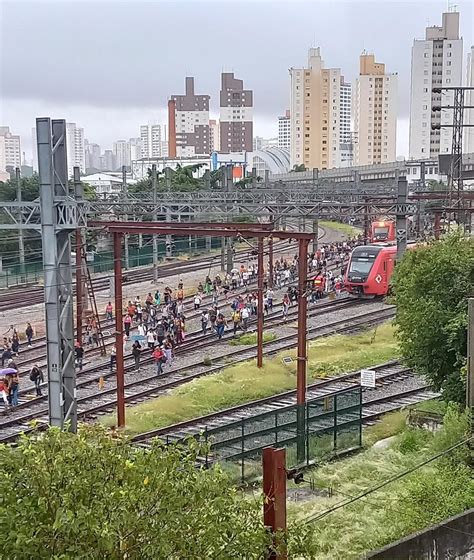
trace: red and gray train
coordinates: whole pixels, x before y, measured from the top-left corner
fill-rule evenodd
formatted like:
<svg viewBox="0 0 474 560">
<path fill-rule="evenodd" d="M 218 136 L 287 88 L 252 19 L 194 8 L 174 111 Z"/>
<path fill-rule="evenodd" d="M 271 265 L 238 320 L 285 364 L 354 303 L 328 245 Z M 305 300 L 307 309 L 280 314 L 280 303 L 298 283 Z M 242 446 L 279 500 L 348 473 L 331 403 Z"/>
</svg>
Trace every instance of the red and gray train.
<svg viewBox="0 0 474 560">
<path fill-rule="evenodd" d="M 394 268 L 396 260 L 397 248 L 396 244 L 387 244 L 379 243 L 368 245 L 355 247 L 351 255 L 346 271 L 344 281 L 345 287 L 348 293 L 354 296 L 362 298 L 370 298 L 378 296 L 385 296 L 389 291 L 391 278 Z M 415 248 L 415 244 L 407 245 L 407 249 Z"/>
</svg>

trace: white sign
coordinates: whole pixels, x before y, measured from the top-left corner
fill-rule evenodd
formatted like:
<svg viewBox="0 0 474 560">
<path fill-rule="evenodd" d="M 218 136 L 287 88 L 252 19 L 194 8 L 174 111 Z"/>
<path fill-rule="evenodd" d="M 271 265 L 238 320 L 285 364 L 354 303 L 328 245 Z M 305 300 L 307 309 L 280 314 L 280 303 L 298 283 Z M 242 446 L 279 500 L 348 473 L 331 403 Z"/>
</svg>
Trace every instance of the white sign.
<svg viewBox="0 0 474 560">
<path fill-rule="evenodd" d="M 382 280 L 382 276 L 379 274 L 375 277 L 375 281 L 379 284 L 380 284 Z"/>
<path fill-rule="evenodd" d="M 415 204 L 405 203 L 401 203 L 396 205 L 396 214 L 403 215 L 410 215 L 416 214 L 417 210 L 417 205 Z"/>
<path fill-rule="evenodd" d="M 375 388 L 376 383 L 375 382 L 375 371 L 366 369 L 362 369 L 361 372 L 360 382 L 361 386 Z"/>
</svg>

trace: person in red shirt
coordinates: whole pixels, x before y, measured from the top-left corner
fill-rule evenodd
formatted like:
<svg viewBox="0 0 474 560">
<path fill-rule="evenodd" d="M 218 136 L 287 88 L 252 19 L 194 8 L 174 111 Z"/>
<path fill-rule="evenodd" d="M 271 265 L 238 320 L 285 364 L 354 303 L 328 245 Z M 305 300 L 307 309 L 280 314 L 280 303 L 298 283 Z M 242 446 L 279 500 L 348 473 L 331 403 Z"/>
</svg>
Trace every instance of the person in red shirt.
<svg viewBox="0 0 474 560">
<path fill-rule="evenodd" d="M 153 358 L 156 364 L 156 371 L 157 375 L 161 374 L 163 370 L 162 369 L 163 364 L 166 360 L 165 354 L 164 353 L 161 347 L 158 346 L 154 351 L 152 355 Z"/>
</svg>

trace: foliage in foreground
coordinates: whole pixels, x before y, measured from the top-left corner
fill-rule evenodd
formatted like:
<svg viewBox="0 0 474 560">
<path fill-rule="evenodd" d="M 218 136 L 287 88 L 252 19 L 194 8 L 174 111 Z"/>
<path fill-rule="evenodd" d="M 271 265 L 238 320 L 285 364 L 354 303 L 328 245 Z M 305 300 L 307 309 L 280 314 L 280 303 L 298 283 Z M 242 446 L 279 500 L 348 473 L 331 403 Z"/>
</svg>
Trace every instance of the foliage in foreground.
<svg viewBox="0 0 474 560">
<path fill-rule="evenodd" d="M 468 456 L 467 445 L 462 447 L 377 491 L 310 524 L 314 531 L 312 546 L 307 548 L 312 552 L 302 557 L 314 560 L 357 560 L 366 552 L 388 544 L 394 541 L 472 507 L 474 500 L 474 483 L 471 470 L 466 463 Z M 335 505 L 361 493 L 415 466 L 464 439 L 468 431 L 468 413 L 460 414 L 456 408 L 449 407 L 444 419 L 444 427 L 435 434 L 419 429 L 407 429 L 397 437 L 394 444 L 388 449 L 371 449 L 354 457 L 335 463 L 329 463 L 306 475 L 307 479 L 314 478 L 316 485 L 323 494 L 327 489 L 332 488 L 332 497 L 316 496 L 314 500 L 289 505 L 289 518 L 300 525 L 304 520 L 328 510 Z"/>
<path fill-rule="evenodd" d="M 84 427 L 77 436 L 51 428 L 37 439 L 24 437 L 17 448 L 0 446 L 0 471 L 2 475 L 2 489 L 0 496 L 0 559 L 134 559 L 185 558 L 261 558 L 269 537 L 263 526 L 258 501 L 241 500 L 220 469 L 202 470 L 196 468 L 196 459 L 200 451 L 199 446 L 191 441 L 186 449 L 171 446 L 163 448 L 156 442 L 149 451 L 134 447 L 121 437 L 110 437 L 102 428 Z"/>
<path fill-rule="evenodd" d="M 408 364 L 427 376 L 432 382 L 435 388 L 442 391 L 446 400 L 463 402 L 465 397 L 464 384 L 461 373 L 465 367 L 467 351 L 467 297 L 472 294 L 474 286 L 474 244 L 472 240 L 463 239 L 457 232 L 443 239 L 407 252 L 402 260 L 397 266 L 393 277 L 394 301 L 397 306 L 396 323 L 401 352 Z"/>
</svg>

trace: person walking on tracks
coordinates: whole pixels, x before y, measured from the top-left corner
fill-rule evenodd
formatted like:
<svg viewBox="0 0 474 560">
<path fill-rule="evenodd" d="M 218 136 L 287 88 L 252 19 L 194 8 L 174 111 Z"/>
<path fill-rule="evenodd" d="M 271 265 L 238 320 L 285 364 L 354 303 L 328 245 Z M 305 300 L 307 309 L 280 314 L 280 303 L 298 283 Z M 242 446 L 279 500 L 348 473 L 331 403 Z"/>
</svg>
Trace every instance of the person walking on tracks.
<svg viewBox="0 0 474 560">
<path fill-rule="evenodd" d="M 28 343 L 28 347 L 30 347 L 31 349 L 32 344 L 32 340 L 34 333 L 33 329 L 30 322 L 28 322 L 25 330 L 25 334 L 27 338 Z"/>
<path fill-rule="evenodd" d="M 42 395 L 41 388 L 41 384 L 44 380 L 44 376 L 43 373 L 38 364 L 36 364 L 31 368 L 30 373 L 30 380 L 34 383 L 37 397 L 41 397 Z"/>
<path fill-rule="evenodd" d="M 158 346 L 153 352 L 152 356 L 155 362 L 156 366 L 156 371 L 157 375 L 160 375 L 163 371 L 163 365 L 166 361 L 167 359 L 164 352 L 163 351 L 162 347 Z"/>
<path fill-rule="evenodd" d="M 82 346 L 78 340 L 75 345 L 75 364 L 79 369 L 79 371 L 82 371 L 83 364 L 84 350 Z"/>
<path fill-rule="evenodd" d="M 139 342 L 140 341 L 135 341 L 132 346 L 132 354 L 134 358 L 135 371 L 139 371 L 140 366 L 141 346 Z"/>
<path fill-rule="evenodd" d="M 110 369 L 111 373 L 113 371 L 113 367 L 116 363 L 116 354 L 117 352 L 116 347 L 117 346 L 113 345 L 111 350 L 110 361 Z"/>
</svg>

